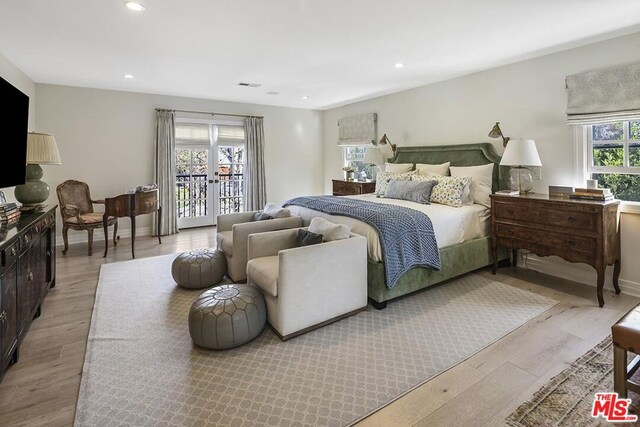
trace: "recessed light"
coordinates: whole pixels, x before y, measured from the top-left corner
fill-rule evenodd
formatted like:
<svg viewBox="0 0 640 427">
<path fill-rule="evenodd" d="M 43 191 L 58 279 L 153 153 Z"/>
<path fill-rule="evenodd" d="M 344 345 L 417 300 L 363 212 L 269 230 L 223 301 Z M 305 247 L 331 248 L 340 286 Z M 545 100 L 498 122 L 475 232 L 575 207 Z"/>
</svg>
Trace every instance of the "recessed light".
<svg viewBox="0 0 640 427">
<path fill-rule="evenodd" d="M 302 96 L 302 99 L 305 100 L 307 100 L 311 97 L 304 95 L 306 96 Z"/>
<path fill-rule="evenodd" d="M 127 1 L 124 3 L 126 7 L 132 10 L 137 12 L 141 12 L 145 10 L 145 6 L 142 4 L 138 2 L 132 1 Z"/>
<path fill-rule="evenodd" d="M 268 95 L 279 95 L 279 92 L 273 91 L 269 91 L 265 93 Z"/>
<path fill-rule="evenodd" d="M 132 79 L 135 77 L 131 74 L 125 74 L 122 76 L 126 79 Z"/>
<path fill-rule="evenodd" d="M 397 68 L 403 68 L 404 66 L 404 64 L 399 62 L 395 64 L 394 67 Z"/>
</svg>

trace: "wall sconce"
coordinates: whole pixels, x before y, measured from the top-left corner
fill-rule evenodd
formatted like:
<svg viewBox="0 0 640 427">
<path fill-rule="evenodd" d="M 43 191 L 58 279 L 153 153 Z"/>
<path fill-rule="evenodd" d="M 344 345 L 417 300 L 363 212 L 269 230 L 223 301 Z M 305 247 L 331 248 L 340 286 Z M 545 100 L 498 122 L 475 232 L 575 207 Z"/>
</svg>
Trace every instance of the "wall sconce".
<svg viewBox="0 0 640 427">
<path fill-rule="evenodd" d="M 503 140 L 503 147 L 506 147 L 508 142 L 510 139 L 509 137 L 505 137 L 502 132 L 499 126 L 499 122 L 496 122 L 496 123 L 488 134 L 488 137 L 493 138 L 502 138 Z"/>
<path fill-rule="evenodd" d="M 376 145 L 386 145 L 388 144 L 391 148 L 394 155 L 395 155 L 396 150 L 397 146 L 396 144 L 392 144 L 386 134 L 386 132 L 381 139 L 380 139 Z"/>
</svg>

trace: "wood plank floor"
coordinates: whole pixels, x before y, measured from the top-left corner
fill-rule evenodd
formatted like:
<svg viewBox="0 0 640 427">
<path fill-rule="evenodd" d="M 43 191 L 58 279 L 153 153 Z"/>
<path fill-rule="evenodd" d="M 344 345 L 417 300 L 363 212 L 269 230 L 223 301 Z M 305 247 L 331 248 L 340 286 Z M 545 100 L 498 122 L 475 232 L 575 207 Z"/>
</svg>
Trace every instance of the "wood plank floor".
<svg viewBox="0 0 640 427">
<path fill-rule="evenodd" d="M 560 303 L 487 348 L 396 401 L 361 422 L 362 426 L 442 426 L 461 425 L 488 426 L 505 425 L 504 419 L 521 403 L 529 399 L 538 388 L 609 334 L 611 324 L 639 302 L 637 298 L 606 292 L 604 309 L 597 306 L 594 288 L 522 269 L 503 268 L 496 277 L 484 270 L 480 274 L 498 281 L 556 299 Z M 34 321 L 21 349 L 20 361 L 9 369 L 0 385 L 0 426 L 72 426 L 100 265 L 130 259 L 130 240 L 122 239 L 117 248 L 111 249 L 106 260 L 101 257 L 102 242 L 96 242 L 93 257 L 86 256 L 86 244 L 71 245 L 68 255 L 62 256 L 58 248 L 57 286 L 50 291 L 42 307 L 42 316 Z M 211 247 L 215 245 L 215 227 L 184 231 L 177 235 L 164 238 L 161 246 L 153 238 L 137 238 L 136 253 L 138 258 L 161 255 L 198 247 Z"/>
</svg>

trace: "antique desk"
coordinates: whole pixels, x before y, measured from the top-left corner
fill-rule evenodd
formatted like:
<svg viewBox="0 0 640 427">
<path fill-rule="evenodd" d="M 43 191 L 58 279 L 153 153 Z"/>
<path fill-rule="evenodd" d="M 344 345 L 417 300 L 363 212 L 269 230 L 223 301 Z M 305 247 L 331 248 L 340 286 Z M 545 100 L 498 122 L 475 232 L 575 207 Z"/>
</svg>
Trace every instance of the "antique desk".
<svg viewBox="0 0 640 427">
<path fill-rule="evenodd" d="M 105 211 L 103 217 L 103 222 L 105 237 L 105 248 L 104 257 L 106 257 L 109 243 L 108 234 L 108 217 L 129 217 L 131 221 L 131 242 L 132 257 L 135 258 L 136 216 L 145 214 L 156 213 L 157 223 L 157 234 L 159 243 L 161 244 L 160 228 L 161 224 L 161 207 L 158 200 L 158 189 L 146 191 L 138 191 L 134 193 L 129 193 L 110 198 L 105 198 Z"/>
<path fill-rule="evenodd" d="M 618 200 L 603 202 L 554 198 L 544 194 L 532 194 L 515 196 L 495 195 L 491 195 L 492 218 L 492 250 L 494 262 L 493 273 L 497 267 L 497 247 L 501 246 L 513 249 L 514 266 L 517 255 L 517 249 L 526 249 L 539 256 L 556 255 L 570 262 L 581 262 L 591 265 L 597 271 L 597 296 L 600 307 L 604 305 L 603 290 L 606 266 L 614 265 L 613 282 L 616 293 L 620 293 L 618 282 L 620 271 L 620 235 L 618 221 Z"/>
</svg>

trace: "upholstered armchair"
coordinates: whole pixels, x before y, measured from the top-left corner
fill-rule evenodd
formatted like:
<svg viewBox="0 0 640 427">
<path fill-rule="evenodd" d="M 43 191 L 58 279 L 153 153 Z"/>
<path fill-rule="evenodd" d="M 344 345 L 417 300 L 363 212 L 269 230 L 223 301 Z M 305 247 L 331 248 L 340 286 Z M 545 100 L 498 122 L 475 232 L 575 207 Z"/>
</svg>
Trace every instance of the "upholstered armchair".
<svg viewBox="0 0 640 427">
<path fill-rule="evenodd" d="M 365 237 L 351 233 L 349 238 L 312 245 L 297 247 L 296 238 L 298 229 L 292 229 L 249 235 L 248 243 L 247 283 L 259 287 L 263 292 L 267 308 L 268 323 L 283 341 L 304 333 L 310 330 L 344 318 L 366 308 L 367 304 L 367 242 Z"/>
<path fill-rule="evenodd" d="M 247 239 L 250 234 L 299 227 L 303 224 L 301 218 L 296 216 L 258 221 L 254 220 L 254 215 L 259 211 L 252 211 L 240 213 L 225 214 L 217 216 L 217 247 L 224 253 L 227 260 L 228 275 L 234 283 L 246 281 L 247 245 Z"/>
<path fill-rule="evenodd" d="M 68 180 L 58 185 L 56 191 L 59 202 L 63 225 L 62 231 L 64 243 L 63 255 L 67 253 L 68 249 L 68 230 L 88 231 L 88 254 L 92 256 L 93 230 L 103 228 L 103 213 L 98 212 L 94 212 L 93 204 L 104 204 L 104 200 L 92 200 L 90 194 L 89 186 L 83 182 L 72 180 Z M 115 246 L 117 244 L 116 237 L 118 224 L 117 218 L 108 218 L 108 225 L 114 225 L 113 241 Z"/>
</svg>

